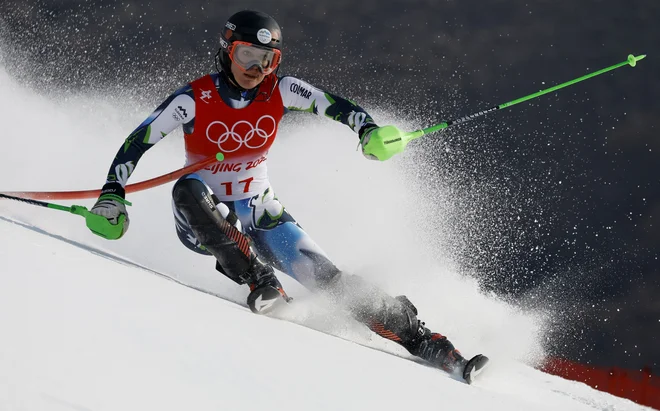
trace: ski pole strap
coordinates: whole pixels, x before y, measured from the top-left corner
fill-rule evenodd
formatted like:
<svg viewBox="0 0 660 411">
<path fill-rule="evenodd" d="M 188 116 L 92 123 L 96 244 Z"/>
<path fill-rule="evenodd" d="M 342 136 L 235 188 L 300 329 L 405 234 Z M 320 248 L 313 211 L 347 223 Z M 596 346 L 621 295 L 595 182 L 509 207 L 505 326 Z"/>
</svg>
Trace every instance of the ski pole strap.
<svg viewBox="0 0 660 411">
<path fill-rule="evenodd" d="M 99 197 L 99 200 L 113 200 L 121 203 L 128 206 L 132 206 L 132 203 L 128 201 L 124 198 L 118 195 L 114 194 L 104 194 Z"/>
</svg>

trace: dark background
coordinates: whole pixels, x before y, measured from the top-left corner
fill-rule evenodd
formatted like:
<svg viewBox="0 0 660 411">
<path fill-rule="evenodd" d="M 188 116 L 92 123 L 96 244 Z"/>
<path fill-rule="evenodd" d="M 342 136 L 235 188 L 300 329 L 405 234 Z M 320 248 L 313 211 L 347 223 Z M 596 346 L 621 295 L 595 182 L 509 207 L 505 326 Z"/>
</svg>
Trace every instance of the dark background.
<svg viewBox="0 0 660 411">
<path fill-rule="evenodd" d="M 363 106 L 387 108 L 427 126 L 503 103 L 622 61 L 630 54 L 649 54 L 636 68 L 627 67 L 448 131 L 441 139 L 423 139 L 416 143 L 428 154 L 418 162 L 454 193 L 461 216 L 453 221 L 451 251 L 465 272 L 478 277 L 485 288 L 525 306 L 545 307 L 554 313 L 555 328 L 548 336 L 548 347 L 554 354 L 593 364 L 639 368 L 644 365 L 660 367 L 660 265 L 658 261 L 660 205 L 658 170 L 660 95 L 660 1 L 431 0 L 231 1 L 34 1 L 2 0 L 0 7 L 0 60 L 13 76 L 48 92 L 102 90 L 110 95 L 129 93 L 136 103 L 152 105 L 181 85 L 211 70 L 219 32 L 227 17 L 240 9 L 253 8 L 272 14 L 284 29 L 284 58 L 281 74 L 291 74 L 361 102 Z"/>
</svg>

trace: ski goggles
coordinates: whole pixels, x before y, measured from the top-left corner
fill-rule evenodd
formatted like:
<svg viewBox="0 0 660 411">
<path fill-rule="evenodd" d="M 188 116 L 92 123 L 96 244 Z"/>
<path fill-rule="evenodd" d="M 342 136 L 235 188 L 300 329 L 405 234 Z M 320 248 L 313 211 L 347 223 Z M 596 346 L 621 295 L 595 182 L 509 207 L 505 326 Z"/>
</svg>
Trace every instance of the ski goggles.
<svg viewBox="0 0 660 411">
<path fill-rule="evenodd" d="M 228 48 L 230 60 L 243 70 L 246 71 L 256 66 L 266 75 L 272 73 L 278 66 L 281 60 L 281 50 L 264 47 L 241 41 L 234 41 Z"/>
</svg>

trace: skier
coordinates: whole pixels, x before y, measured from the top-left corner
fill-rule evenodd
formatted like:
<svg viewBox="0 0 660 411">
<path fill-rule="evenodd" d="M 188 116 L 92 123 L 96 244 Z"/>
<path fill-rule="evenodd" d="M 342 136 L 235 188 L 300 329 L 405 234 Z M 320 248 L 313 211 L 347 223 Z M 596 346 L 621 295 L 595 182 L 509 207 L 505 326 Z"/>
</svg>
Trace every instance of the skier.
<svg viewBox="0 0 660 411">
<path fill-rule="evenodd" d="M 315 87 L 297 78 L 277 75 L 282 57 L 282 33 L 276 21 L 267 14 L 253 11 L 241 11 L 231 16 L 222 30 L 219 49 L 215 59 L 217 72 L 195 80 L 173 93 L 127 138 L 114 159 L 101 194 L 90 212 L 106 218 L 101 225 L 89 221 L 88 226 L 95 233 L 109 239 L 119 239 L 129 227 L 124 188 L 138 161 L 145 152 L 178 126 L 183 127 L 187 165 L 222 151 L 227 158 L 196 173 L 182 176 L 173 187 L 173 209 L 176 231 L 182 243 L 193 252 L 215 256 L 217 270 L 238 284 L 248 284 L 250 291 L 246 302 L 254 313 L 267 313 L 290 300 L 276 276 L 273 267 L 292 277 L 311 290 L 323 292 L 346 307 L 354 317 L 378 334 L 403 346 L 412 354 L 447 372 L 460 374 L 471 383 L 471 372 L 484 366 L 488 359 L 480 354 L 468 362 L 443 335 L 430 331 L 417 317 L 417 310 L 405 296 L 391 297 L 357 277 L 341 272 L 303 230 L 276 197 L 269 183 L 267 172 L 268 152 L 276 137 L 280 120 L 287 111 L 305 111 L 343 122 L 359 135 L 361 147 L 383 145 L 383 133 L 368 113 L 353 102 Z"/>
</svg>

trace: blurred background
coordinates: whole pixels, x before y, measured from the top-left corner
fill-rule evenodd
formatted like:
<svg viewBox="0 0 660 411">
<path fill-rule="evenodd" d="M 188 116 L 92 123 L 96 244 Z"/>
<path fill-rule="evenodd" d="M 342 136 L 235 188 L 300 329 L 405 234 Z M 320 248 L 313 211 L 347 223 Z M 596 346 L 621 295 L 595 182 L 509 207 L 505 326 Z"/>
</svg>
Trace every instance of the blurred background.
<svg viewBox="0 0 660 411">
<path fill-rule="evenodd" d="M 442 253 L 456 263 L 464 275 L 476 278 L 483 289 L 524 307 L 550 309 L 555 324 L 546 335 L 547 350 L 555 355 L 598 366 L 617 366 L 632 369 L 660 365 L 660 228 L 660 183 L 657 170 L 660 158 L 660 64 L 658 59 L 660 2 L 653 0 L 526 1 L 521 0 L 291 1 L 98 1 L 65 0 L 33 1 L 3 0 L 0 4 L 0 63 L 14 79 L 44 94 L 105 93 L 110 101 L 129 101 L 146 114 L 177 87 L 212 70 L 219 32 L 229 15 L 243 9 L 257 9 L 273 15 L 283 28 L 284 46 L 281 74 L 293 75 L 359 102 L 383 125 L 393 116 L 421 128 L 497 105 L 625 60 L 628 54 L 649 54 L 636 68 L 626 67 L 413 143 L 414 159 L 409 177 L 423 188 L 430 203 L 448 197 L 461 212 L 449 217 L 440 215 L 419 228 L 445 238 Z M 453 291 L 440 288 L 438 298 Z"/>
</svg>

